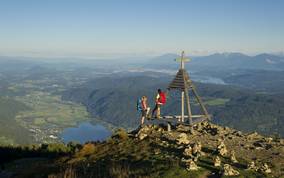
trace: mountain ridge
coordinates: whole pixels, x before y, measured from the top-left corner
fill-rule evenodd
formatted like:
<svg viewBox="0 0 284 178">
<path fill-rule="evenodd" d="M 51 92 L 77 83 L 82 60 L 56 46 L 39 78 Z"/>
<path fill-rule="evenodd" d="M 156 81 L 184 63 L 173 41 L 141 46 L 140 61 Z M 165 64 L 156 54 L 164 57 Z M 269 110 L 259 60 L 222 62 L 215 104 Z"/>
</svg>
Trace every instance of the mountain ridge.
<svg viewBox="0 0 284 178">
<path fill-rule="evenodd" d="M 166 178 L 173 177 L 205 178 L 207 177 L 224 178 L 232 176 L 237 177 L 248 177 L 252 178 L 265 177 L 284 177 L 284 172 L 283 168 L 284 164 L 284 140 L 279 138 L 265 137 L 255 132 L 246 134 L 230 128 L 216 125 L 209 122 L 202 122 L 191 127 L 182 125 L 173 126 L 169 132 L 163 124 L 148 124 L 138 128 L 128 133 L 119 128 L 108 140 L 101 142 L 89 142 L 82 145 L 71 143 L 67 145 L 46 145 L 23 148 L 15 148 L 18 152 L 17 157 L 14 156 L 10 157 L 12 148 L 6 148 L 0 147 L 0 154 L 6 161 L 0 163 L 2 167 L 0 172 L 0 176 L 5 175 L 22 178 L 27 177 L 31 178 L 35 177 L 66 178 L 107 177 L 162 177 Z M 29 160 L 29 169 L 23 166 Z M 7 163 L 15 166 L 7 166 Z"/>
</svg>

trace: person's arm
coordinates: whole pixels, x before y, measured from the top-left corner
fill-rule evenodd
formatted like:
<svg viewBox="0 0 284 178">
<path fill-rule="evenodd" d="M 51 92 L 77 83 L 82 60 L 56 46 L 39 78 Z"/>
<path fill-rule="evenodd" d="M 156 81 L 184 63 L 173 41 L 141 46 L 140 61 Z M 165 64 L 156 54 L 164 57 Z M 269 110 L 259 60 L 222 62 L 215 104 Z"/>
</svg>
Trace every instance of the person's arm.
<svg viewBox="0 0 284 178">
<path fill-rule="evenodd" d="M 147 106 L 145 101 L 142 101 L 142 109 L 145 110 L 147 109 Z"/>
<path fill-rule="evenodd" d="M 158 93 L 156 96 L 156 103 L 160 103 L 159 102 L 160 95 Z"/>
</svg>

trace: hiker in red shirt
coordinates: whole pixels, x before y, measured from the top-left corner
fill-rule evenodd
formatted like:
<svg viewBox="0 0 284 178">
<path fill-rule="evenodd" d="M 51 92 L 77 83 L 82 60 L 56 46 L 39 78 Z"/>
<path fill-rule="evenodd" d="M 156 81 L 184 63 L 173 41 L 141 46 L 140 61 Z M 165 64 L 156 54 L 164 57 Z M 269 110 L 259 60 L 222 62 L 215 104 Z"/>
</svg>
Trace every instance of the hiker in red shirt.
<svg viewBox="0 0 284 178">
<path fill-rule="evenodd" d="M 156 113 L 156 118 L 160 119 L 161 116 L 160 115 L 161 106 L 165 104 L 166 102 L 166 96 L 164 92 L 163 93 L 161 89 L 158 89 L 158 91 L 155 102 L 155 107 L 152 112 L 152 116 L 154 116 L 155 111 Z"/>
</svg>

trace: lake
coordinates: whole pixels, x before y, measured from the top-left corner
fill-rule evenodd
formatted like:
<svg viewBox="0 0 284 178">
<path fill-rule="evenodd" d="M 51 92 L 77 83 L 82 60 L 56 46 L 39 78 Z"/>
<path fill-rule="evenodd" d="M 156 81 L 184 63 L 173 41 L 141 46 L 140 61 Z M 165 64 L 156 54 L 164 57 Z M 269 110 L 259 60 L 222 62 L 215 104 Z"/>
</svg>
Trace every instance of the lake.
<svg viewBox="0 0 284 178">
<path fill-rule="evenodd" d="M 64 143 L 69 143 L 67 142 L 73 141 L 78 142 L 83 144 L 84 143 L 88 141 L 102 141 L 111 136 L 112 132 L 105 127 L 99 124 L 94 125 L 88 122 L 82 122 L 84 123 L 80 123 L 77 127 L 69 128 L 64 129 L 61 135 L 61 137 Z"/>
<path fill-rule="evenodd" d="M 226 85 L 226 83 L 220 78 L 212 77 L 208 76 L 194 75 L 194 74 L 190 76 L 192 76 L 192 80 L 203 83 L 207 83 L 216 84 Z"/>
</svg>

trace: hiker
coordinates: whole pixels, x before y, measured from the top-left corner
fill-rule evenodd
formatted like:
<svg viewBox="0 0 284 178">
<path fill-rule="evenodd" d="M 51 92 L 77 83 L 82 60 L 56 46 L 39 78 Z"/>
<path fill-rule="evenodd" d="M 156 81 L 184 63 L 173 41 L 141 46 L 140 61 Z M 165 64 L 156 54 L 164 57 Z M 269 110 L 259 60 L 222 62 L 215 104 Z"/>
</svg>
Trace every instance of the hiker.
<svg viewBox="0 0 284 178">
<path fill-rule="evenodd" d="M 142 96 L 142 98 L 138 100 L 137 105 L 137 110 L 141 111 L 141 125 L 143 125 L 145 120 L 145 117 L 149 118 L 147 117 L 149 117 L 150 107 L 149 108 L 147 102 L 147 98 L 146 96 Z"/>
<path fill-rule="evenodd" d="M 156 111 L 156 118 L 160 119 L 161 115 L 160 117 L 161 112 L 160 114 L 161 111 L 160 110 L 161 106 L 165 104 L 166 102 L 166 96 L 164 92 L 163 93 L 161 89 L 156 90 L 158 91 L 155 101 L 155 107 L 152 112 L 152 115 L 153 117 Z"/>
</svg>

